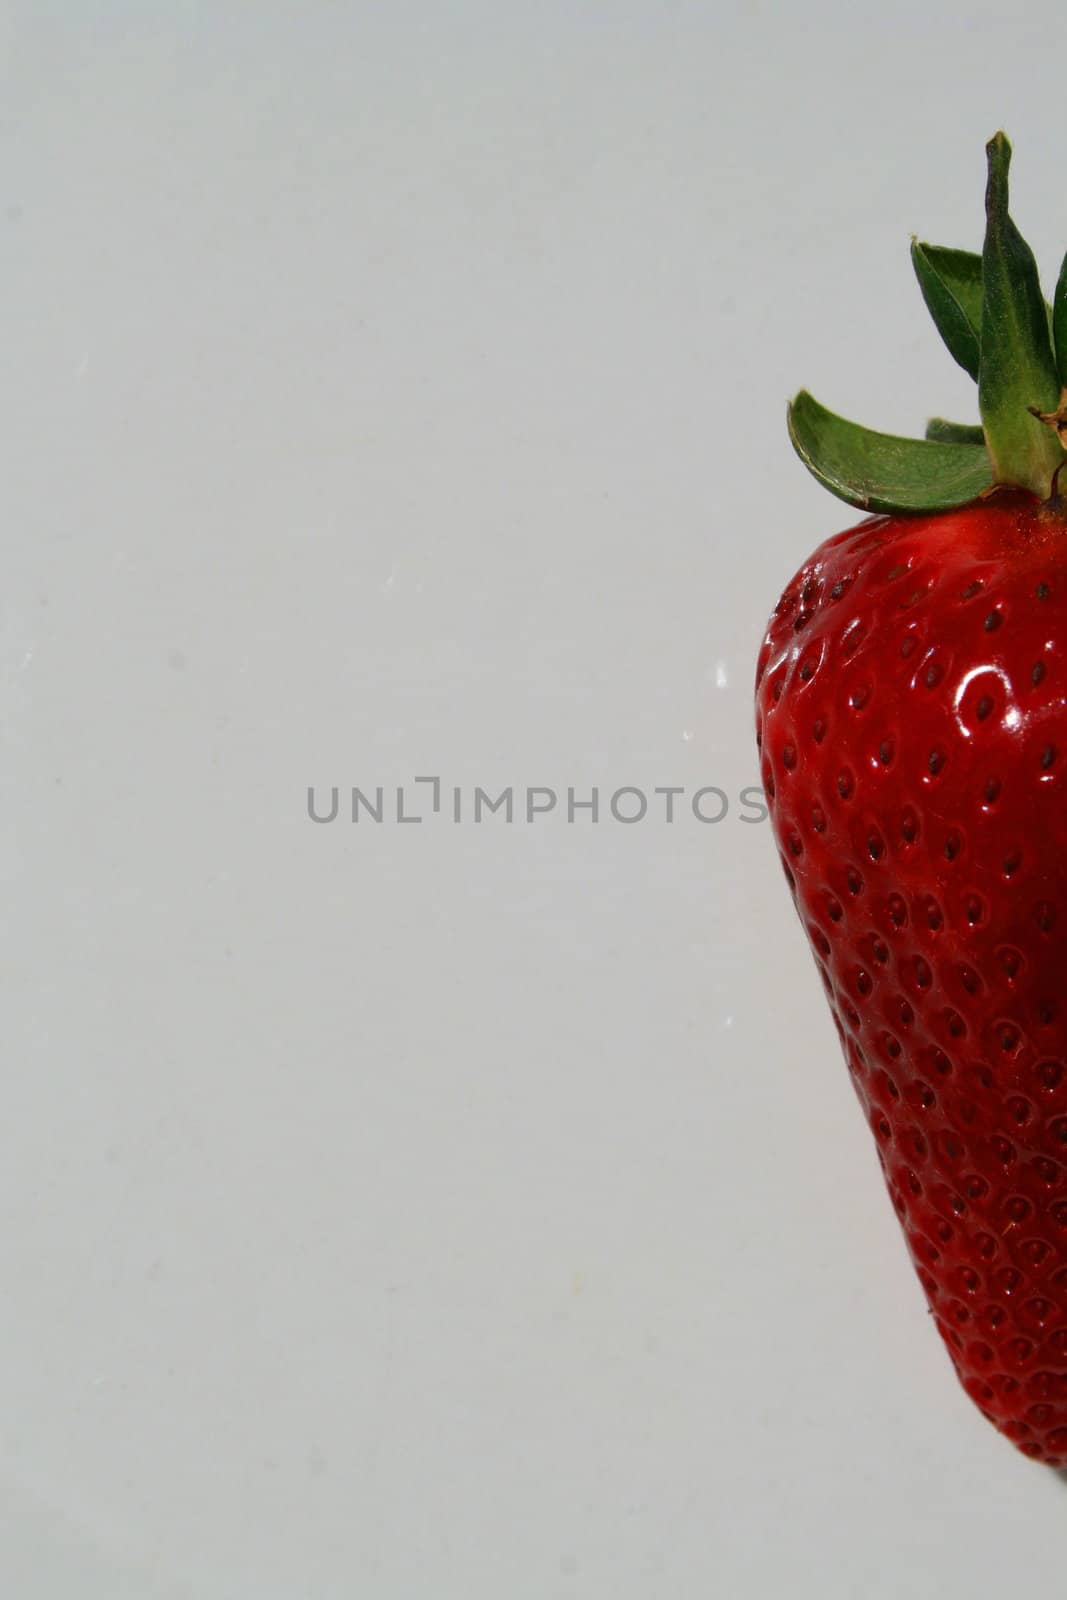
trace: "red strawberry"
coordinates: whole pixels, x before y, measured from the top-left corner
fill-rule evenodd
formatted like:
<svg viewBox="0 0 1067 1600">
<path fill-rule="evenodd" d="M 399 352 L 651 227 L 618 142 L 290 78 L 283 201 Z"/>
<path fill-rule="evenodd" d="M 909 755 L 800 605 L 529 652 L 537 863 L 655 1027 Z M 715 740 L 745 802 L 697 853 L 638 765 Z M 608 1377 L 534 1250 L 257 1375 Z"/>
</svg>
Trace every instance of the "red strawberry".
<svg viewBox="0 0 1067 1600">
<path fill-rule="evenodd" d="M 821 544 L 786 589 L 772 616 L 757 668 L 757 723 L 763 778 L 780 855 L 828 997 L 892 1198 L 932 1312 L 965 1388 L 987 1417 L 1031 1457 L 1067 1466 L 1067 508 L 1056 493 L 1062 389 L 1067 381 L 1067 260 L 1050 311 L 1042 299 L 1032 256 L 1007 215 L 1008 141 L 1000 134 L 990 144 L 985 245 L 981 257 L 914 244 L 913 257 L 927 303 L 952 353 L 978 381 L 981 429 L 931 423 L 924 441 L 901 441 L 844 423 L 802 393 L 790 408 L 791 435 L 806 464 L 838 495 L 877 514 Z"/>
</svg>

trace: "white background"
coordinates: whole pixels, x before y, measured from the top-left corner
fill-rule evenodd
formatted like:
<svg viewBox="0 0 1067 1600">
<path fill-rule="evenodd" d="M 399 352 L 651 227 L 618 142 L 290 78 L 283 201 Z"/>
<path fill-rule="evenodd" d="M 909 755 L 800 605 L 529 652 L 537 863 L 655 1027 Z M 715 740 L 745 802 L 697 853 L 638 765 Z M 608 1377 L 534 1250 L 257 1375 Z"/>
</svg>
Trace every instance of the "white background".
<svg viewBox="0 0 1067 1600">
<path fill-rule="evenodd" d="M 774 7 L 643 0 L 208 4 L 12 0 L 0 12 L 0 271 L 2 275 L 3 1115 L 0 1139 L 0 1590 L 11 1597 L 440 1600 L 955 1597 L 1058 1592 L 1067 1555 L 1067 1486 L 996 1436 L 959 1390 L 913 1277 L 766 828 L 740 822 L 735 797 L 757 777 L 749 703 L 766 613 L 811 546 L 854 516 L 810 482 L 787 446 L 783 405 L 799 385 L 873 425 L 913 433 L 933 411 L 973 420 L 974 393 L 929 326 L 908 262 L 908 234 L 973 248 L 981 237 L 985 139 L 1002 125 L 1015 142 L 1014 209 L 1052 284 L 1066 238 L 1061 7 Z M 312 825 L 305 790 L 408 784 L 420 773 L 472 790 L 718 784 L 734 803 L 722 824 L 588 821 Z"/>
</svg>

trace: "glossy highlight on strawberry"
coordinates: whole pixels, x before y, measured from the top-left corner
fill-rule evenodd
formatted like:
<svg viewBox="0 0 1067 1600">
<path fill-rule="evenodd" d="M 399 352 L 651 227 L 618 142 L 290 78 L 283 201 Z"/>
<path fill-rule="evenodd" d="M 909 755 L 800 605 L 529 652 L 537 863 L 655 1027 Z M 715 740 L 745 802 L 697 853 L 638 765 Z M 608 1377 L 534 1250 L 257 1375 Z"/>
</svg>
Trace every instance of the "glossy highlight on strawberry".
<svg viewBox="0 0 1067 1600">
<path fill-rule="evenodd" d="M 932 1314 L 965 1389 L 985 1415 L 1030 1457 L 1067 1467 L 1067 515 L 1057 489 L 1064 424 L 1055 333 L 1059 317 L 1067 359 L 1067 271 L 1047 308 L 1007 212 L 1007 140 L 991 140 L 986 243 L 982 258 L 920 246 L 919 283 L 950 348 L 978 381 L 982 426 L 931 423 L 926 441 L 900 441 L 846 424 L 801 394 L 790 427 L 805 463 L 843 499 L 882 510 L 822 543 L 786 587 L 771 618 L 756 667 L 756 722 L 762 777 L 782 865 L 818 969 L 892 1200 Z"/>
</svg>

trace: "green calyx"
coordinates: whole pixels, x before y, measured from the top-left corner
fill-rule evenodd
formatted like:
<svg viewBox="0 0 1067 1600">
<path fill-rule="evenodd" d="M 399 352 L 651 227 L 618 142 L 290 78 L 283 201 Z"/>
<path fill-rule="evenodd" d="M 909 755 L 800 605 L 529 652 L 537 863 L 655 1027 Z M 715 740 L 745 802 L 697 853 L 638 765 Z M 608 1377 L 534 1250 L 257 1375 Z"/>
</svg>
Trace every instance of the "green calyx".
<svg viewBox="0 0 1067 1600">
<path fill-rule="evenodd" d="M 824 486 L 852 505 L 878 512 L 934 512 L 966 504 L 999 486 L 1014 486 L 1045 500 L 1054 498 L 1056 475 L 1067 455 L 1067 256 L 1061 268 L 1052 308 L 1044 300 L 1033 255 L 1008 214 L 1008 180 L 1011 146 L 1002 132 L 987 144 L 986 231 L 981 255 L 912 241 L 911 258 L 924 300 L 950 354 L 977 383 L 980 424 L 957 424 L 935 417 L 928 422 L 924 439 L 912 439 L 876 432 L 831 413 L 802 390 L 788 408 L 790 438 L 805 465 Z"/>
</svg>

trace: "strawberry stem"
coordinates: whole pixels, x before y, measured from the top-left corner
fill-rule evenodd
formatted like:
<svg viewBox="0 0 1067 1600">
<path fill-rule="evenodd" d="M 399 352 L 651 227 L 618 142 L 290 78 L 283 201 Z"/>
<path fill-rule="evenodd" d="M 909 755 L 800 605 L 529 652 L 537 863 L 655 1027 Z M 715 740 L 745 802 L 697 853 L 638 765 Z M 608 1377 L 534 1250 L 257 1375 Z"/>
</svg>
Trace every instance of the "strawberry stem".
<svg viewBox="0 0 1067 1600">
<path fill-rule="evenodd" d="M 1052 413 L 1058 405 L 1060 389 L 1051 342 L 1048 311 L 1043 299 L 1035 259 L 1008 213 L 1008 179 L 1012 147 L 1003 133 L 997 133 L 987 146 L 986 232 L 982 256 L 982 300 L 979 374 L 979 408 L 995 481 L 1028 489 L 1041 498 L 1048 495 L 1052 476 L 1064 455 L 1057 437 L 1033 412 Z"/>
</svg>

